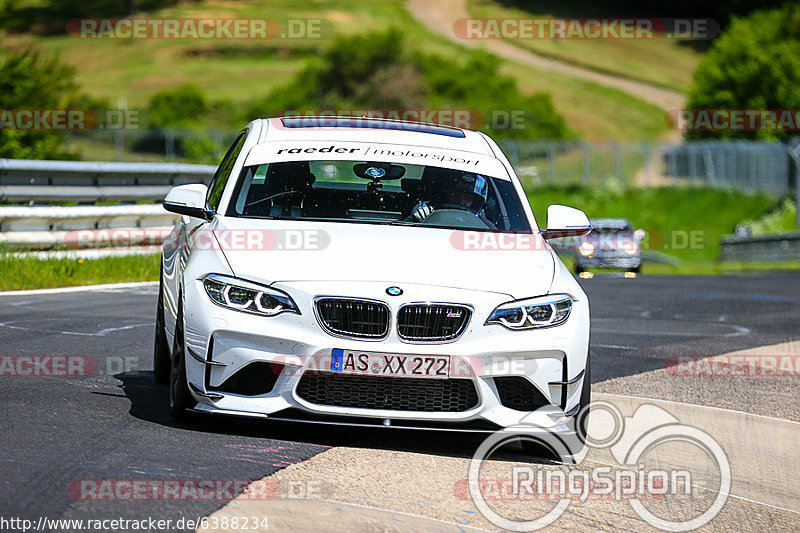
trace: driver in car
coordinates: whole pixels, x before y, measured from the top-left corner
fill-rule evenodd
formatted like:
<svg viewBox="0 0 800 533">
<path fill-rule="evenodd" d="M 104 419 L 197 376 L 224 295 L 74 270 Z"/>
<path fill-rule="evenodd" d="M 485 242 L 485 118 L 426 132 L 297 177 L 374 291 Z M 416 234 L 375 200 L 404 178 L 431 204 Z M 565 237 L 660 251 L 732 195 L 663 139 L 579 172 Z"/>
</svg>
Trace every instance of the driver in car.
<svg viewBox="0 0 800 533">
<path fill-rule="evenodd" d="M 463 211 L 468 211 L 480 219 L 489 227 L 495 227 L 483 216 L 482 211 L 486 203 L 488 191 L 488 180 L 477 174 L 465 173 L 454 171 L 448 171 L 445 175 L 439 175 L 430 181 L 425 188 L 431 199 L 430 201 L 422 201 L 415 206 L 412 211 L 412 218 L 418 222 L 424 222 L 435 210 L 453 209 Z M 423 181 L 427 181 L 423 176 Z"/>
</svg>

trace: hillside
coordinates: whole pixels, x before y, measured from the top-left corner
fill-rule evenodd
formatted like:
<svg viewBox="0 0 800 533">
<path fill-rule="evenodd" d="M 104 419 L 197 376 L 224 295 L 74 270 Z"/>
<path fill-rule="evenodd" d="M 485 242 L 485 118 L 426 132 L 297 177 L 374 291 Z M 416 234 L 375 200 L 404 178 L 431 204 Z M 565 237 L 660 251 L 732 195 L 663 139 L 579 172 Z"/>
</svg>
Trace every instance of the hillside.
<svg viewBox="0 0 800 533">
<path fill-rule="evenodd" d="M 286 84 L 310 61 L 314 61 L 335 35 L 352 35 L 368 29 L 399 28 L 418 50 L 459 61 L 465 55 L 463 47 L 427 29 L 411 16 L 402 0 L 371 2 L 367 0 L 287 0 L 235 2 L 213 0 L 207 2 L 186 4 L 139 15 L 156 18 L 185 18 L 192 17 L 237 18 L 311 19 L 323 21 L 323 37 L 314 39 L 228 40 L 99 40 L 79 39 L 68 35 L 36 36 L 25 34 L 4 35 L 3 43 L 14 49 L 36 44 L 78 68 L 78 81 L 89 95 L 105 99 L 113 106 L 123 98 L 131 109 L 143 108 L 158 91 L 190 82 L 199 85 L 212 101 L 226 100 L 236 104 L 262 98 L 274 88 Z M 654 140 L 668 133 L 661 110 L 620 91 L 565 75 L 507 62 L 501 71 L 516 77 L 522 91 L 532 93 L 545 91 L 551 94 L 557 110 L 565 116 L 570 126 L 579 136 L 591 140 L 613 139 L 620 141 Z M 601 41 L 586 41 L 585 46 L 597 47 L 606 46 Z M 485 3 L 481 9 L 495 7 Z"/>
</svg>

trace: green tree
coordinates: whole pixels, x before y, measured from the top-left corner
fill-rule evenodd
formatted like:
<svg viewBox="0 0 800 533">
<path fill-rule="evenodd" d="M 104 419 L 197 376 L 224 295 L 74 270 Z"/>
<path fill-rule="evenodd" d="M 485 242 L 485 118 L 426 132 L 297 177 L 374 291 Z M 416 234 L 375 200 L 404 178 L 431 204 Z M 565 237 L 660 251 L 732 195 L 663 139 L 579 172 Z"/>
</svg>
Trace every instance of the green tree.
<svg viewBox="0 0 800 533">
<path fill-rule="evenodd" d="M 408 48 L 401 32 L 397 28 L 350 37 L 341 37 L 322 55 L 321 60 L 308 66 L 288 85 L 274 90 L 265 99 L 246 109 L 246 120 L 293 110 L 449 110 L 479 111 L 482 120 L 472 124 L 498 137 L 541 138 L 562 139 L 573 136 L 563 118 L 555 109 L 548 94 L 522 95 L 513 77 L 499 73 L 500 60 L 485 52 L 471 52 L 463 64 L 435 55 L 415 52 Z M 491 118 L 499 113 L 522 115 L 517 127 L 498 126 Z"/>
<path fill-rule="evenodd" d="M 788 4 L 780 9 L 756 12 L 745 18 L 734 18 L 730 26 L 715 42 L 695 71 L 687 105 L 688 109 L 800 109 L 800 6 Z M 766 140 L 783 140 L 796 134 L 795 132 L 762 130 L 756 131 L 691 131 L 687 133 L 687 138 L 742 138 Z"/>
<path fill-rule="evenodd" d="M 209 109 L 209 105 L 205 93 L 199 86 L 192 84 L 186 84 L 175 89 L 160 91 L 151 98 L 148 109 L 149 124 L 154 127 L 183 127 L 202 120 L 203 116 Z"/>
<path fill-rule="evenodd" d="M 35 50 L 16 52 L 0 48 L 0 112 L 24 109 L 68 109 L 73 101 L 80 97 L 77 93 L 78 86 L 74 80 L 74 68 L 63 64 L 56 57 L 47 57 Z M 3 127 L 0 131 L 0 157 L 30 159 L 74 159 L 78 157 L 63 149 L 64 132 L 20 130 Z"/>
</svg>

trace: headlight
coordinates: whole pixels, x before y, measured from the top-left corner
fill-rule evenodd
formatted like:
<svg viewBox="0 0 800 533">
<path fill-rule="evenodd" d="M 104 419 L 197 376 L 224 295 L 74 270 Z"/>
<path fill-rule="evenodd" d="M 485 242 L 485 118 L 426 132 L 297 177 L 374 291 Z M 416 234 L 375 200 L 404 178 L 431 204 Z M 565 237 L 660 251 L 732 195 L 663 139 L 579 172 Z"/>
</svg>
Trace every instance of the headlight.
<svg viewBox="0 0 800 533">
<path fill-rule="evenodd" d="M 631 241 L 626 241 L 628 242 L 623 243 L 622 248 L 624 252 L 630 255 L 635 255 L 638 251 L 638 246 L 635 242 Z"/>
<path fill-rule="evenodd" d="M 563 294 L 551 295 L 510 302 L 498 306 L 489 317 L 485 324 L 499 324 L 509 329 L 530 329 L 556 326 L 564 323 L 568 318 L 571 312 L 573 300 L 569 295 Z"/>
<path fill-rule="evenodd" d="M 203 279 L 203 284 L 206 292 L 213 302 L 223 307 L 264 316 L 275 316 L 284 312 L 301 313 L 290 296 L 280 291 L 246 281 L 216 274 L 210 274 Z"/>
<path fill-rule="evenodd" d="M 582 256 L 588 256 L 590 255 L 594 252 L 595 248 L 593 244 L 587 241 L 585 241 L 580 245 L 578 249 Z"/>
</svg>

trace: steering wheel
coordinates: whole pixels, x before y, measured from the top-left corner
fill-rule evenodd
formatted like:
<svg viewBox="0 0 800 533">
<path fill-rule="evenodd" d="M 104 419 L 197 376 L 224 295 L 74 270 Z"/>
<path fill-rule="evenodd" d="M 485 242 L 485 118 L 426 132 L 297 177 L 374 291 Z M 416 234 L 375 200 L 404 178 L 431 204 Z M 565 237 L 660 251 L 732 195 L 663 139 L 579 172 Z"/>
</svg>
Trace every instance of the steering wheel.
<svg viewBox="0 0 800 533">
<path fill-rule="evenodd" d="M 469 229 L 489 229 L 489 226 L 470 209 L 463 206 L 460 208 L 440 208 L 435 210 L 424 220 L 424 224 L 428 225 Z"/>
<path fill-rule="evenodd" d="M 439 204 L 434 204 L 434 208 L 437 210 L 455 210 L 468 212 L 476 216 L 478 216 L 476 212 L 472 208 L 465 206 L 461 204 L 445 203 L 441 203 Z"/>
</svg>

